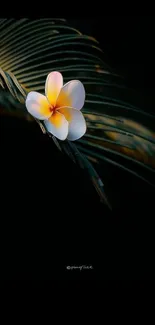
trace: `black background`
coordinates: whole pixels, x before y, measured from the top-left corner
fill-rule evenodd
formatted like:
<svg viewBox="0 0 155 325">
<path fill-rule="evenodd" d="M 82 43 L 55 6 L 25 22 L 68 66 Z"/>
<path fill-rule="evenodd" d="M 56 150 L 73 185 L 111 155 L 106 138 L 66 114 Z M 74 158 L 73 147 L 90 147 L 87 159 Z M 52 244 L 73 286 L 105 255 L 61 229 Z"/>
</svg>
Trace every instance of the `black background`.
<svg viewBox="0 0 155 325">
<path fill-rule="evenodd" d="M 134 191 L 127 176 L 126 186 L 122 188 L 121 184 L 125 182 L 117 171 L 113 181 L 118 183 L 116 194 L 111 187 L 111 197 L 117 197 L 115 207 L 112 213 L 99 203 L 99 199 L 87 178 L 70 160 L 60 154 L 52 141 L 43 135 L 37 125 L 33 127 L 19 120 L 9 120 L 3 117 L 1 121 L 1 215 L 1 285 L 5 287 L 16 287 L 35 288 L 63 285 L 77 287 L 81 284 L 88 286 L 93 285 L 108 287 L 142 287 L 154 285 L 154 269 L 153 265 L 154 249 L 154 192 L 143 184 L 136 184 Z M 69 19 L 70 24 L 97 38 L 105 53 L 106 60 L 116 70 L 124 74 L 134 88 L 145 94 L 145 100 L 150 102 L 152 111 L 154 103 L 154 16 L 107 16 L 100 18 L 89 19 L 84 18 Z M 92 265 L 93 270 L 66 270 L 67 265 Z M 37 173 L 36 166 L 41 170 Z"/>
</svg>

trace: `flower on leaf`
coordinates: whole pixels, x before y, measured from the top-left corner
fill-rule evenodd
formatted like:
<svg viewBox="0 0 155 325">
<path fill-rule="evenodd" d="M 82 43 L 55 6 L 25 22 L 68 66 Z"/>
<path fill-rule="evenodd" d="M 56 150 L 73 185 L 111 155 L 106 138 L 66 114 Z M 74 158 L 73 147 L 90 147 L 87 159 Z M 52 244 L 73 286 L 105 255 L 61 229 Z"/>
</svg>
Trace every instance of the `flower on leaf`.
<svg viewBox="0 0 155 325">
<path fill-rule="evenodd" d="M 84 104 L 85 98 L 85 90 L 83 84 L 77 80 L 73 80 L 67 83 L 63 87 L 63 78 L 60 72 L 51 72 L 47 77 L 45 85 L 45 96 L 35 91 L 29 92 L 26 99 L 26 107 L 29 113 L 37 119 L 45 121 L 43 122 L 47 130 L 56 137 L 61 140 L 65 140 L 66 138 L 71 141 L 76 140 L 80 138 L 85 134 L 86 130 L 86 123 L 83 115 L 80 111 Z"/>
</svg>

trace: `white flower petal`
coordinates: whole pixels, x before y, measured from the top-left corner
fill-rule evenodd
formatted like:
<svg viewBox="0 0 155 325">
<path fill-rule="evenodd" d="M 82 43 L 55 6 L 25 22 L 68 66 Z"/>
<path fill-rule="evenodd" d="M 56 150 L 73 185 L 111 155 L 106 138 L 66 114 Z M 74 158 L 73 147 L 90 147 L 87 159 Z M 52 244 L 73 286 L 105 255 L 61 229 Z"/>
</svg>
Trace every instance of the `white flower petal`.
<svg viewBox="0 0 155 325">
<path fill-rule="evenodd" d="M 64 85 L 61 90 L 57 100 L 56 103 L 57 107 L 59 107 L 66 106 L 75 108 L 79 110 L 83 107 L 85 99 L 85 90 L 83 85 L 80 81 L 76 80 L 73 80 Z"/>
<path fill-rule="evenodd" d="M 28 111 L 31 115 L 40 120 L 44 120 L 50 117 L 52 113 L 51 114 L 50 107 L 50 106 L 45 96 L 37 92 L 33 91 L 27 95 L 27 96 L 25 104 Z"/>
<path fill-rule="evenodd" d="M 59 112 L 55 112 L 48 120 L 44 121 L 44 123 L 48 131 L 56 137 L 61 140 L 65 140 L 68 134 L 68 122 L 65 118 L 64 115 L 60 114 Z"/>
<path fill-rule="evenodd" d="M 71 141 L 72 141 L 76 140 L 80 138 L 85 134 L 86 130 L 86 124 L 85 119 L 81 111 L 77 110 L 73 108 L 67 107 L 63 107 L 61 108 L 60 108 L 59 112 L 61 112 L 69 122 L 69 129 L 67 139 Z"/>
<path fill-rule="evenodd" d="M 47 77 L 45 87 L 45 93 L 48 100 L 51 105 L 55 106 L 56 102 L 57 99 L 61 89 L 63 85 L 63 78 L 61 74 L 62 73 L 56 72 L 51 72 Z"/>
</svg>

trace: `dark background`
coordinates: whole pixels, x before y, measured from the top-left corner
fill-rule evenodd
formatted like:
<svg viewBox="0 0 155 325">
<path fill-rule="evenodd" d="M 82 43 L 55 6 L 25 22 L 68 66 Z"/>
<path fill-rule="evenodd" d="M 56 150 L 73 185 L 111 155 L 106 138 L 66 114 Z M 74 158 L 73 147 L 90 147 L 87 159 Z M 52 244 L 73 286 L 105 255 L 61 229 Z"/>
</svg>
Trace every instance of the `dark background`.
<svg viewBox="0 0 155 325">
<path fill-rule="evenodd" d="M 117 169 L 114 174 L 114 179 L 110 180 L 108 192 L 115 202 L 112 214 L 100 202 L 91 184 L 84 173 L 80 170 L 68 159 L 60 154 L 52 141 L 43 135 L 37 125 L 33 127 L 24 122 L 3 117 L 1 121 L 1 223 L 1 286 L 22 287 L 20 288 L 45 287 L 63 285 L 77 287 L 82 284 L 88 287 L 93 285 L 108 287 L 142 287 L 154 285 L 154 270 L 153 266 L 154 246 L 154 194 L 153 190 L 132 178 L 122 176 Z M 154 16 L 108 16 L 100 18 L 88 19 L 69 19 L 70 24 L 78 28 L 82 31 L 97 38 L 105 53 L 106 61 L 116 70 L 125 76 L 133 87 L 145 94 L 145 100 L 151 102 L 151 111 L 154 105 Z M 67 265 L 92 265 L 94 270 L 72 271 L 66 270 Z M 117 191 L 112 186 L 117 183 Z M 41 170 L 37 173 L 36 166 Z M 136 184 L 135 189 L 132 182 Z"/>
<path fill-rule="evenodd" d="M 147 88 L 153 88 L 152 81 L 154 74 L 154 42 L 155 22 L 154 24 L 155 16 L 132 16 L 128 15 L 126 16 L 106 16 L 94 18 L 68 19 L 71 25 L 73 25 L 81 30 L 85 33 L 93 36 L 99 41 L 100 45 L 104 52 L 104 56 L 106 60 L 112 67 L 132 80 L 132 85 L 138 87 Z"/>
</svg>

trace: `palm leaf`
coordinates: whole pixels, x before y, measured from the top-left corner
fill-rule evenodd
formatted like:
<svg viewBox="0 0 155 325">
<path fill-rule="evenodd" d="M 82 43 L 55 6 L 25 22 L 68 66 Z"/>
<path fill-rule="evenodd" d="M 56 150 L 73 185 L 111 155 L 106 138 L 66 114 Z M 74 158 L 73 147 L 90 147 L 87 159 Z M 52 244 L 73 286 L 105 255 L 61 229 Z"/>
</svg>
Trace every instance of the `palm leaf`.
<svg viewBox="0 0 155 325">
<path fill-rule="evenodd" d="M 88 129 L 86 134 L 83 138 L 76 142 L 76 146 L 95 166 L 99 166 L 100 173 L 105 177 L 105 161 L 109 169 L 113 164 L 118 168 L 127 172 L 152 185 L 155 185 L 154 172 L 155 134 L 154 130 L 155 120 L 155 116 L 148 112 L 146 107 L 142 107 L 142 98 L 133 90 L 126 85 L 124 79 L 112 70 L 104 61 L 104 55 L 99 46 L 98 42 L 93 38 L 83 34 L 74 28 L 68 25 L 65 19 L 51 18 L 32 20 L 25 18 L 17 21 L 14 19 L 0 19 L 0 46 L 1 50 L 0 61 L 1 71 L 0 69 L 1 98 L 5 97 L 3 104 L 6 109 L 11 107 L 18 108 L 27 119 L 27 114 L 24 104 L 25 97 L 28 91 L 33 90 L 44 92 L 45 79 L 48 73 L 56 70 L 61 72 L 64 78 L 64 82 L 74 79 L 80 79 L 83 83 L 85 87 L 87 96 L 83 111 L 87 121 Z M 7 98 L 14 98 L 17 104 L 9 104 L 11 99 L 6 100 L 4 93 L 4 89 L 11 93 L 11 97 L 7 96 Z M 65 149 L 71 156 L 71 147 L 70 150 Z M 84 159 L 81 159 L 84 165 Z"/>
</svg>

